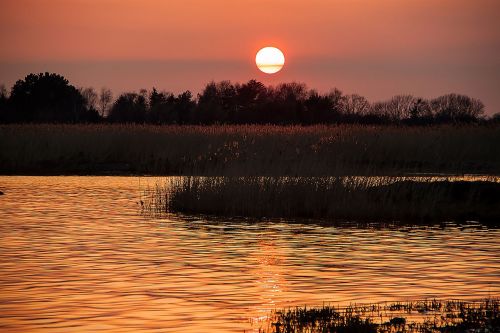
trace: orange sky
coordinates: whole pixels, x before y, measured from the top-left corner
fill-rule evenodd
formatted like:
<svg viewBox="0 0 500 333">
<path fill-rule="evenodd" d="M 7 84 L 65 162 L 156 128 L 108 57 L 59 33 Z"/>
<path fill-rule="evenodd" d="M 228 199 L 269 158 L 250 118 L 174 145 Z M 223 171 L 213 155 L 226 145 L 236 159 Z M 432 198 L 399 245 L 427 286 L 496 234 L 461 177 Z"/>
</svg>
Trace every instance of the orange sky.
<svg viewBox="0 0 500 333">
<path fill-rule="evenodd" d="M 500 86 L 500 21 L 496 18 L 500 13 L 500 0 L 238 0 L 0 0 L 0 82 L 9 86 L 30 72 L 55 71 L 65 75 L 74 85 L 99 87 L 105 85 L 118 92 L 155 86 L 176 92 L 186 89 L 197 91 L 209 80 L 245 81 L 254 77 L 266 83 L 295 80 L 304 82 L 324 92 L 335 86 L 348 93 L 357 92 L 373 100 L 387 98 L 400 92 L 429 97 L 450 92 L 464 93 L 484 100 L 489 113 L 500 112 L 500 95 L 496 92 Z M 277 46 L 285 52 L 287 66 L 276 76 L 261 75 L 253 63 L 256 50 L 267 45 Z"/>
</svg>

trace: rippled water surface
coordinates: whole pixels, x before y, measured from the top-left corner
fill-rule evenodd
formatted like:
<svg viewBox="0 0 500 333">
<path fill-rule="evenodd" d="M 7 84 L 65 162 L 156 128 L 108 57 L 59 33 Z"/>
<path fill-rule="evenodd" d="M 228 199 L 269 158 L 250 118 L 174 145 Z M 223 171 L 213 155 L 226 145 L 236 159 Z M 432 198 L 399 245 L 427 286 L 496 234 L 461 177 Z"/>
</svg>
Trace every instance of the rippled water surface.
<svg viewBox="0 0 500 333">
<path fill-rule="evenodd" d="M 271 309 L 297 305 L 320 305 L 324 302 L 365 302 L 414 299 L 429 297 L 456 297 L 470 299 L 500 295 L 500 231 L 481 228 L 449 228 L 385 229 L 338 227 L 272 222 L 258 223 L 170 219 L 153 219 L 141 217 L 137 203 L 141 187 L 151 179 L 132 177 L 0 177 L 0 190 L 6 193 L 0 197 L 0 331 L 5 332 L 239 332 L 256 330 Z"/>
</svg>

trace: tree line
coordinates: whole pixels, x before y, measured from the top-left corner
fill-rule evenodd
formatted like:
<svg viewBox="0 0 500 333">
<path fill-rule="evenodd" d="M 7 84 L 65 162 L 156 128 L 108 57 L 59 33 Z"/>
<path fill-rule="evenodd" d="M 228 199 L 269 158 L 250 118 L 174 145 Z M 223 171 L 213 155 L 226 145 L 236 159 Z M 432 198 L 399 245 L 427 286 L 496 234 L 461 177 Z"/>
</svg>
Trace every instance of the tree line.
<svg viewBox="0 0 500 333">
<path fill-rule="evenodd" d="M 233 83 L 229 81 L 209 82 L 196 97 L 189 91 L 178 94 L 155 89 L 123 93 L 114 100 L 110 89 L 104 88 L 97 91 L 93 88 L 77 88 L 70 84 L 63 76 L 53 73 L 30 74 L 23 79 L 16 82 L 9 92 L 4 86 L 0 87 L 0 123 L 96 123 L 100 122 L 121 123 L 182 124 L 298 124 L 302 125 L 350 123 L 373 124 L 431 124 L 456 123 L 500 122 L 500 113 L 486 119 L 484 112 L 484 105 L 480 100 L 460 94 L 448 94 L 432 99 L 419 98 L 409 95 L 397 95 L 388 100 L 371 103 L 364 97 L 357 94 L 344 94 L 336 88 L 327 93 L 320 93 L 302 83 L 283 83 L 276 86 L 266 86 L 257 80 L 251 80 L 245 83 Z"/>
</svg>

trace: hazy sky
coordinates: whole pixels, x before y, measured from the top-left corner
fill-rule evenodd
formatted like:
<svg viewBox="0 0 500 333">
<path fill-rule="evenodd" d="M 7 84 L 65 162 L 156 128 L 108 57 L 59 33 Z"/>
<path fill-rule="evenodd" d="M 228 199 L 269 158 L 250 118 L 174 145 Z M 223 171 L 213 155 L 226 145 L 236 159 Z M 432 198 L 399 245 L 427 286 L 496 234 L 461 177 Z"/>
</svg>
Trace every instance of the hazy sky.
<svg viewBox="0 0 500 333">
<path fill-rule="evenodd" d="M 178 0 L 0 0 L 0 82 L 9 86 L 30 72 L 57 72 L 67 77 L 75 86 L 111 87 L 116 93 L 153 87 L 178 92 L 188 89 L 197 92 L 210 80 L 246 81 L 255 78 L 267 84 L 289 81 L 301 81 L 324 92 L 336 86 L 346 93 L 359 93 L 373 100 L 384 99 L 396 94 L 409 93 L 418 96 L 431 97 L 450 92 L 464 93 L 483 100 L 490 114 L 500 111 L 500 0 Z M 262 46 L 277 46 L 285 53 L 286 63 L 282 71 L 272 76 L 260 73 L 254 63 L 255 54 Z"/>
</svg>

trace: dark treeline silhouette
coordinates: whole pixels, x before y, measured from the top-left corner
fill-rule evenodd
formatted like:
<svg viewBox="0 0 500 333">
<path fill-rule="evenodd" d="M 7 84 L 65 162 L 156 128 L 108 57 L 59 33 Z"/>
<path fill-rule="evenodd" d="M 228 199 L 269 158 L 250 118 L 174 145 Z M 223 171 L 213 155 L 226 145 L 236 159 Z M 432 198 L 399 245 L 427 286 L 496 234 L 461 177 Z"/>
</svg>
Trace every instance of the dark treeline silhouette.
<svg viewBox="0 0 500 333">
<path fill-rule="evenodd" d="M 500 122 L 500 113 L 488 118 L 484 117 L 484 105 L 480 100 L 459 94 L 448 94 L 432 99 L 419 98 L 409 95 L 398 95 L 386 101 L 371 103 L 364 97 L 356 94 L 344 94 L 337 88 L 328 93 L 321 94 L 301 83 L 283 83 L 276 86 L 267 86 L 253 79 L 243 84 L 226 81 L 208 83 L 196 98 L 189 91 L 176 95 L 169 92 L 156 90 L 124 93 L 114 100 L 109 89 L 102 88 L 98 94 L 93 88 L 74 88 L 64 77 L 57 74 L 42 73 L 29 75 L 23 80 L 16 81 L 9 94 L 4 86 L 0 87 L 0 123 L 46 123 L 51 122 L 74 123 L 102 122 L 121 123 L 182 124 L 297 124 L 304 125 L 350 123 L 373 124 L 423 124 Z"/>
<path fill-rule="evenodd" d="M 43 73 L 39 74 L 30 74 L 23 80 L 18 80 L 12 88 L 9 97 L 6 93 L 5 88 L 1 89 L 0 106 L 0 120 L 3 122 L 95 122 L 99 120 L 99 114 L 89 103 L 87 96 L 73 86 L 62 76 L 56 74 Z"/>
</svg>

